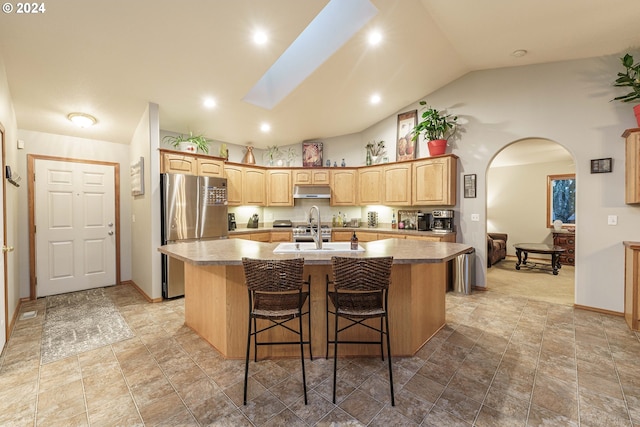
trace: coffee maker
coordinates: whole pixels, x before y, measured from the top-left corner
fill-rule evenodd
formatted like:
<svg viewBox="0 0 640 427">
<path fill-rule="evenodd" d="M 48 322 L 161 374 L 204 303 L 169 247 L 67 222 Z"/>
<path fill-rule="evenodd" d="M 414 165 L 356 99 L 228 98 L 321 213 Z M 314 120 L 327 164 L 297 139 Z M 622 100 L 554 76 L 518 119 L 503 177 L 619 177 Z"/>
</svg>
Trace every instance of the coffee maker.
<svg viewBox="0 0 640 427">
<path fill-rule="evenodd" d="M 236 228 L 236 224 L 235 213 L 228 213 L 228 230 L 231 231 L 235 230 Z"/>
<path fill-rule="evenodd" d="M 443 210 L 436 210 L 432 211 L 432 224 L 431 228 L 433 232 L 442 233 L 449 233 L 454 231 L 454 211 L 449 209 Z"/>
</svg>

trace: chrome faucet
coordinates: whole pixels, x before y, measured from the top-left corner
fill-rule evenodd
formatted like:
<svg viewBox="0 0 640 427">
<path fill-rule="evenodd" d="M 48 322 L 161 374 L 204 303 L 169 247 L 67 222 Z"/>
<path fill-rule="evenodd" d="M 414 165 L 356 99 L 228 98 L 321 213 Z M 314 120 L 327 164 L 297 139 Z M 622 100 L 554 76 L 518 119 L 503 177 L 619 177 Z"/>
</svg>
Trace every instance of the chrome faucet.
<svg viewBox="0 0 640 427">
<path fill-rule="evenodd" d="M 316 249 L 322 249 L 321 223 L 320 210 L 315 204 L 309 209 L 308 219 L 310 228 L 311 236 L 316 245 Z M 313 223 L 313 213 L 314 209 L 316 212 L 316 224 L 315 229 Z"/>
</svg>

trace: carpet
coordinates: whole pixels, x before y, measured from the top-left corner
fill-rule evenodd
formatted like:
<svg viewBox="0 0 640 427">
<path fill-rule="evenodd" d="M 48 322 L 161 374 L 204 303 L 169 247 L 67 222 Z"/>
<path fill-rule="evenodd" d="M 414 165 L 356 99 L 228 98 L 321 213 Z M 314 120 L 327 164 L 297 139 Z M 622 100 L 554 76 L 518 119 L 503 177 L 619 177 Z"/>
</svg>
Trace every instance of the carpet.
<svg viewBox="0 0 640 427">
<path fill-rule="evenodd" d="M 506 258 L 487 269 L 486 281 L 488 290 L 531 299 L 566 305 L 573 305 L 575 300 L 574 292 L 575 286 L 575 266 L 562 266 L 557 276 L 553 275 L 548 266 L 543 269 L 531 269 L 522 265 L 520 270 L 515 269 L 516 260 L 514 256 Z M 532 262 L 540 264 L 548 263 L 548 260 L 533 259 Z"/>
<path fill-rule="evenodd" d="M 41 363 L 45 364 L 126 339 L 133 337 L 133 333 L 103 288 L 82 291 L 46 297 L 46 312 L 44 321 L 41 348 Z"/>
</svg>

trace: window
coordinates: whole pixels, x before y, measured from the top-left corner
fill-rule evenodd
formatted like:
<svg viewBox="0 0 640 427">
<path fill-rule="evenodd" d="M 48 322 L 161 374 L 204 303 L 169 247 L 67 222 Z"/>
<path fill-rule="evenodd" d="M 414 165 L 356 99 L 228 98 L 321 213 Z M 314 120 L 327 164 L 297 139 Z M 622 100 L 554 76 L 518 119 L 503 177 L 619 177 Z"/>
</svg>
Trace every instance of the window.
<svg viewBox="0 0 640 427">
<path fill-rule="evenodd" d="M 561 220 L 563 225 L 570 224 L 575 224 L 575 189 L 576 185 L 575 174 L 563 174 L 561 175 L 548 175 L 547 180 L 547 227 L 551 228 L 555 220 Z"/>
</svg>

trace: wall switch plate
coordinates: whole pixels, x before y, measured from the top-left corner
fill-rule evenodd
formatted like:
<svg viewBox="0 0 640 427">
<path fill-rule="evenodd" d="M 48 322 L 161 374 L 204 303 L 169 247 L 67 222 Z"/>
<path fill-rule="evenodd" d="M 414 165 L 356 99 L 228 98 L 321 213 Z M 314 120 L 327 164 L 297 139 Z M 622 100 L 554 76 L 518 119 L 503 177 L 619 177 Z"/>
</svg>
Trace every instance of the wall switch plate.
<svg viewBox="0 0 640 427">
<path fill-rule="evenodd" d="M 608 218 L 608 225 L 617 225 L 618 218 L 617 215 L 609 215 Z"/>
<path fill-rule="evenodd" d="M 480 221 L 480 214 L 471 214 L 471 221 Z"/>
</svg>

